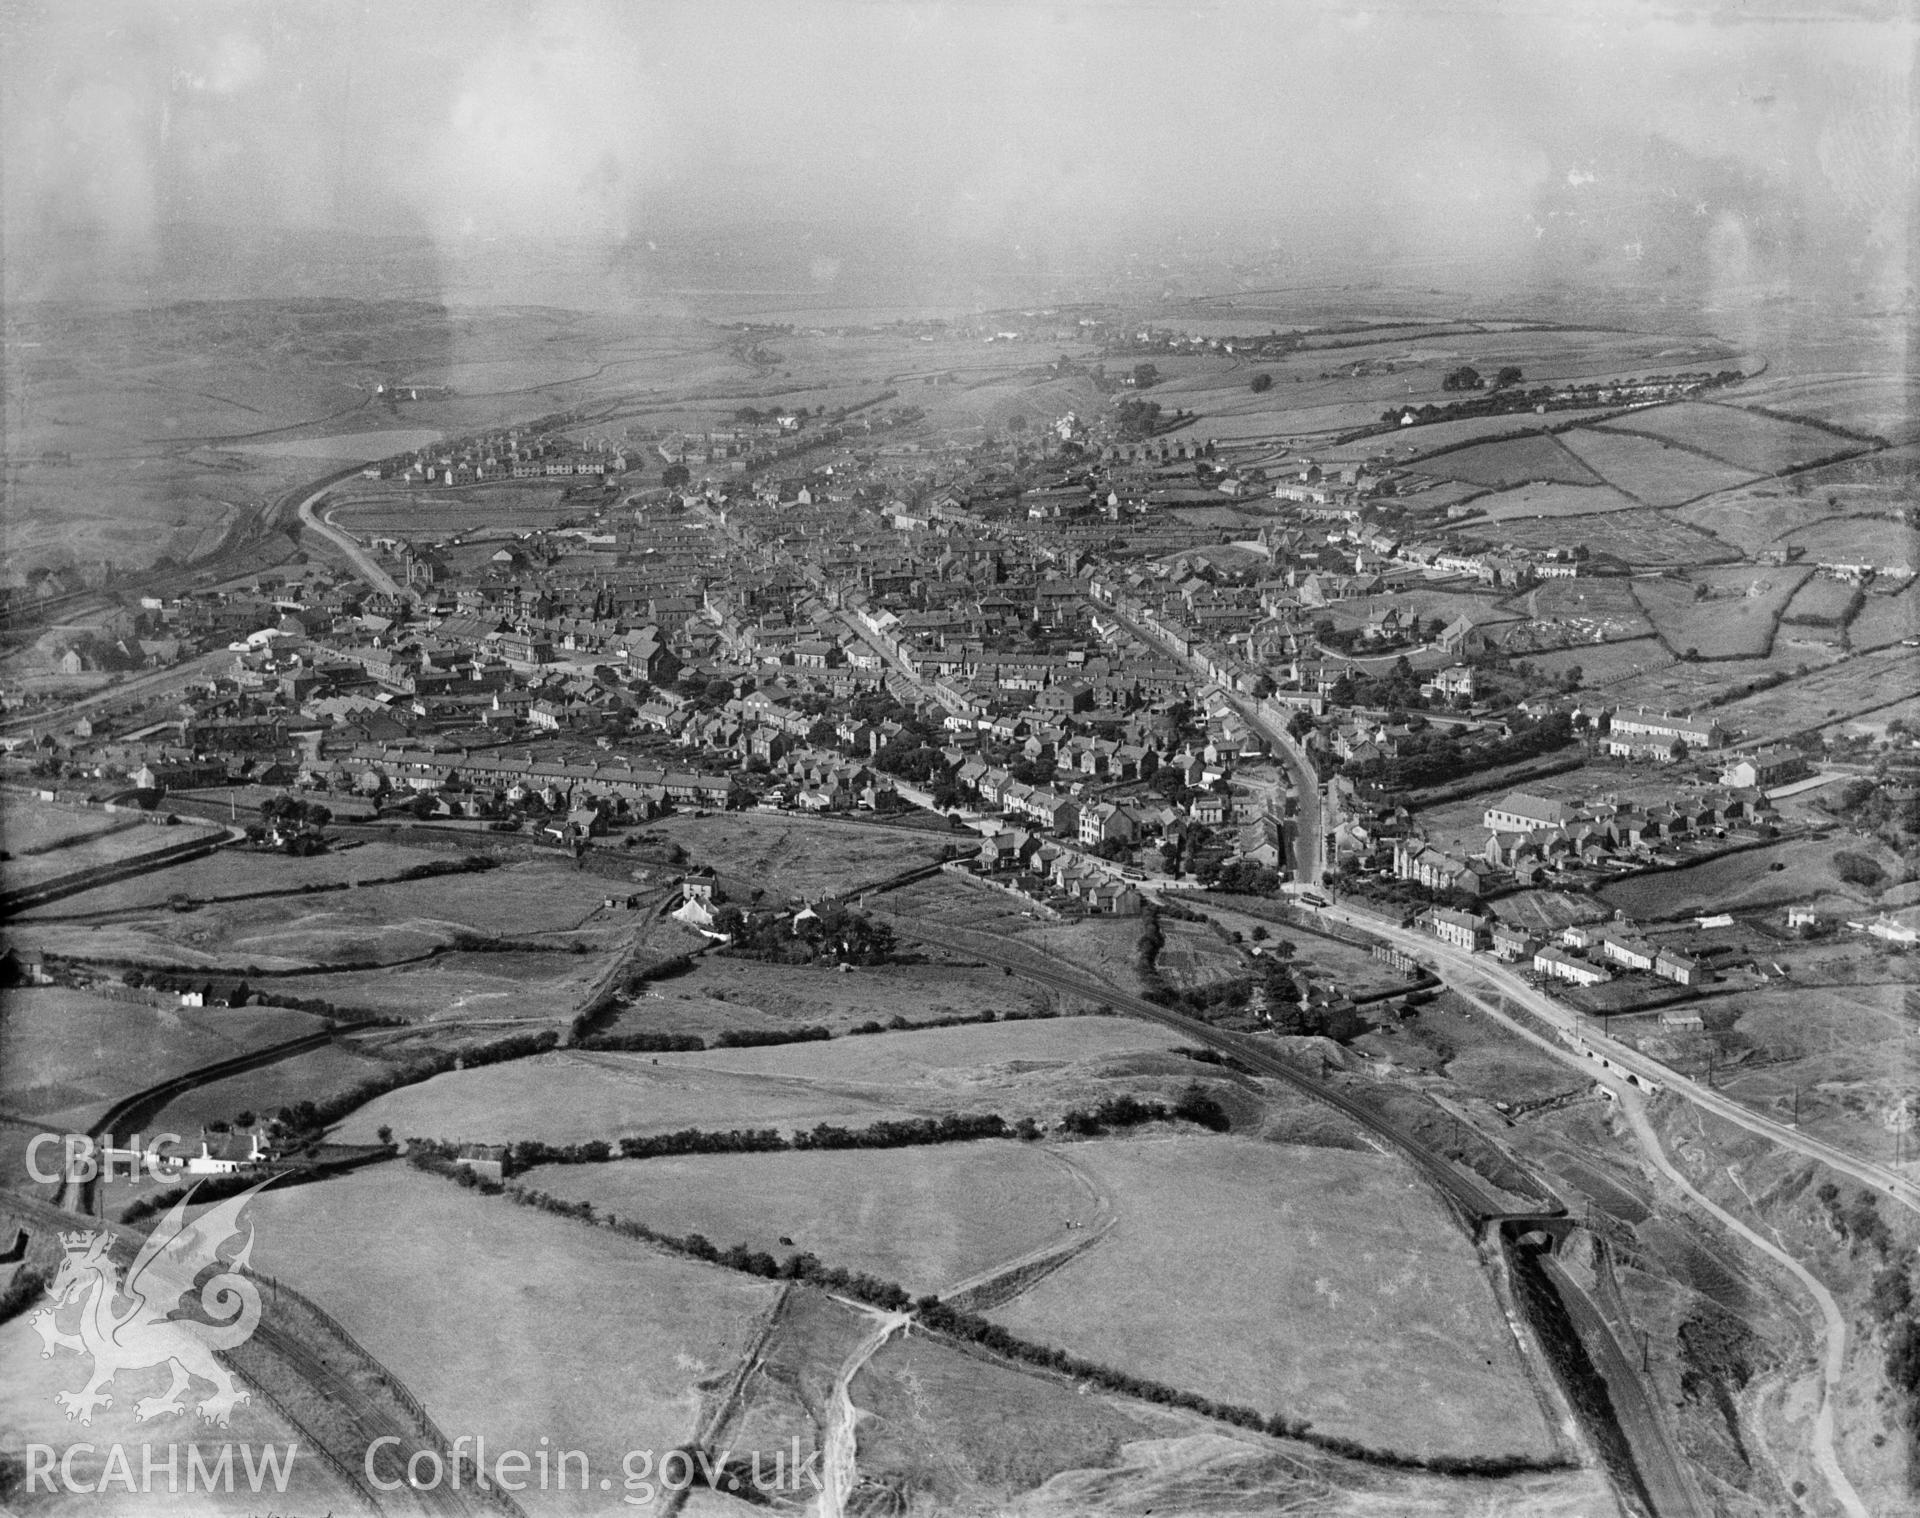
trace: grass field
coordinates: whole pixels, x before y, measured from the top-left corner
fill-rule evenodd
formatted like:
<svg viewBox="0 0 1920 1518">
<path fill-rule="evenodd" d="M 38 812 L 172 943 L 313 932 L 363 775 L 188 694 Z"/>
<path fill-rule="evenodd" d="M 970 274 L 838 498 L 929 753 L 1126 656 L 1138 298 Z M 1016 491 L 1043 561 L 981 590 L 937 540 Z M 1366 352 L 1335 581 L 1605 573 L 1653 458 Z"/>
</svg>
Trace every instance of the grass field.
<svg viewBox="0 0 1920 1518">
<path fill-rule="evenodd" d="M 1895 594 L 1870 594 L 1848 629 L 1850 643 L 1858 650 L 1881 648 L 1907 637 L 1920 634 L 1920 580 L 1915 580 Z"/>
<path fill-rule="evenodd" d="M 1862 451 L 1865 445 L 1817 428 L 1766 416 L 1734 405 L 1683 403 L 1636 412 L 1612 425 L 1665 438 L 1707 453 L 1737 469 L 1767 476 L 1823 458 Z"/>
<path fill-rule="evenodd" d="M 1533 483 L 1483 496 L 1473 504 L 1488 521 L 1504 521 L 1521 518 L 1573 517 L 1645 508 L 1609 485 L 1552 483 Z"/>
<path fill-rule="evenodd" d="M 1805 580 L 1783 613 L 1783 621 L 1836 627 L 1843 626 L 1849 621 L 1861 593 L 1853 584 L 1824 576 L 1815 575 Z"/>
<path fill-rule="evenodd" d="M 1633 583 L 1634 595 L 1659 635 L 1674 652 L 1683 655 L 1694 649 L 1704 659 L 1765 657 L 1771 648 L 1780 615 L 1812 570 L 1804 567 L 1743 568 L 1698 571 L 1686 581 L 1641 579 Z"/>
<path fill-rule="evenodd" d="M 1070 1223 L 1084 1227 L 1098 1213 L 1093 1188 L 1050 1148 L 1002 1140 L 891 1150 L 700 1156 L 537 1168 L 524 1183 L 678 1236 L 697 1231 L 723 1248 L 739 1241 L 779 1257 L 795 1249 L 902 1284 L 912 1295 L 943 1294 L 962 1282 L 1048 1245 L 1072 1242 Z"/>
<path fill-rule="evenodd" d="M 343 1009 L 362 1010 L 424 1022 L 571 1018 L 608 965 L 604 953 L 455 952 L 426 961 L 369 971 L 287 977 L 276 986 L 291 995 L 322 998 Z"/>
<path fill-rule="evenodd" d="M 1611 554 L 1633 568 L 1689 567 L 1733 561 L 1739 553 L 1699 529 L 1678 521 L 1666 512 L 1636 511 L 1611 513 L 1572 520 L 1519 520 L 1481 524 L 1470 521 L 1453 530 L 1457 538 L 1490 546 L 1540 550 L 1577 545 L 1585 545 L 1591 552 Z"/>
<path fill-rule="evenodd" d="M 1592 469 L 1562 446 L 1556 438 L 1542 434 L 1531 435 L 1475 445 L 1419 460 L 1413 467 L 1421 474 L 1504 490 L 1532 482 L 1557 482 L 1565 485 L 1598 486 L 1603 481 Z"/>
<path fill-rule="evenodd" d="M 692 1437 L 705 1388 L 730 1374 L 781 1290 L 775 1284 L 663 1254 L 607 1232 L 487 1198 L 396 1164 L 314 1185 L 260 1195 L 250 1209 L 257 1231 L 254 1265 L 303 1290 L 331 1312 L 416 1395 L 443 1430 L 484 1435 L 491 1449 L 537 1450 L 544 1436 L 556 1447 L 588 1451 L 590 1476 L 610 1475 L 618 1491 L 621 1456 L 628 1450 L 666 1451 Z M 580 1514 L 580 1494 L 540 1493 L 532 1483 L 519 1499 L 535 1517 Z"/>
<path fill-rule="evenodd" d="M 1654 506 L 1675 506 L 1746 482 L 1754 474 L 1648 437 L 1615 431 L 1583 428 L 1562 435 L 1561 442 L 1605 481 L 1638 500 Z"/>
<path fill-rule="evenodd" d="M 673 816 L 647 829 L 684 848 L 692 864 L 712 866 L 727 889 L 744 896 L 752 889 L 762 889 L 775 898 L 812 900 L 880 881 L 920 865 L 940 861 L 946 836 L 861 824 L 748 812 L 719 814 L 706 817 Z"/>
<path fill-rule="evenodd" d="M 1808 562 L 1871 566 L 1883 573 L 1907 575 L 1920 568 L 1920 536 L 1908 525 L 1873 517 L 1859 516 L 1846 518 L 1831 518 L 1793 529 L 1784 535 L 1784 542 L 1803 551 Z"/>
<path fill-rule="evenodd" d="M 203 1124 L 231 1120 L 245 1110 L 269 1116 L 302 1100 L 317 1100 L 390 1070 L 388 1062 L 354 1050 L 349 1044 L 333 1043 L 191 1090 L 172 1101 L 155 1120 L 156 1131 L 169 1129 L 192 1137 Z"/>
<path fill-rule="evenodd" d="M 625 909 L 602 910 L 608 882 L 541 861 L 505 865 L 495 870 L 321 893 L 236 901 L 215 900 L 187 913 L 149 908 L 88 922 L 32 921 L 33 941 L 55 951 L 106 956 L 181 967 L 281 970 L 401 961 L 476 937 L 553 935 L 563 946 L 576 936 L 588 944 L 632 924 Z M 287 880 L 278 870 L 267 869 L 264 878 Z"/>
<path fill-rule="evenodd" d="M 1545 1454 L 1552 1439 L 1471 1247 L 1401 1163 L 1382 1155 L 1216 1140 L 1111 1141 L 1080 1148 L 1075 1158 L 1113 1193 L 1121 1219 L 1110 1238 L 992 1315 L 1012 1331 L 1218 1399 L 1308 1419 L 1315 1429 L 1377 1447 L 1429 1454 Z"/>
<path fill-rule="evenodd" d="M 58 987 L 31 987 L 0 993 L 0 1105 L 12 1112 L 51 1119 L 56 1116 L 85 1127 L 92 1115 L 120 1098 L 186 1071 L 317 1030 L 322 1021 L 306 1014 L 275 1008 L 179 1008 L 131 991 L 124 1000 Z"/>
<path fill-rule="evenodd" d="M 1662 920 L 1719 912 L 1750 912 L 1802 902 L 1825 902 L 1831 907 L 1850 903 L 1855 911 L 1871 905 L 1870 898 L 1858 888 L 1842 884 L 1832 864 L 1834 854 L 1847 847 L 1877 856 L 1879 851 L 1856 840 L 1849 843 L 1829 839 L 1796 840 L 1726 855 L 1688 868 L 1654 873 L 1610 883 L 1599 891 L 1600 900 L 1638 920 Z"/>
<path fill-rule="evenodd" d="M 1895 646 L 1836 662 L 1771 689 L 1729 703 L 1718 712 L 1721 721 L 1748 733 L 1788 732 L 1841 719 L 1893 703 L 1920 692 L 1920 671 L 1911 651 Z M 1865 612 L 1849 631 L 1858 644 Z M 1920 606 L 1920 602 L 1907 601 L 1908 606 Z"/>
<path fill-rule="evenodd" d="M 91 836 L 139 824 L 137 819 L 121 814 L 77 810 L 29 799 L 11 792 L 0 800 L 0 846 L 17 858 L 68 845 Z"/>
<path fill-rule="evenodd" d="M 730 1029 L 823 1025 L 840 1033 L 869 1020 L 884 1023 L 896 1016 L 912 1021 L 982 1013 L 1034 1009 L 1051 999 L 1023 983 L 1008 980 L 997 970 L 966 970 L 948 966 L 892 965 L 841 972 L 822 968 L 783 966 L 711 954 L 702 956 L 690 972 L 656 980 L 609 1027 L 611 1031 L 642 1030 L 710 1035 Z"/>
<path fill-rule="evenodd" d="M 824 1042 L 660 1055 L 573 1051 L 444 1075 L 384 1096 L 347 1118 L 339 1131 L 347 1141 L 368 1141 L 383 1122 L 400 1135 L 479 1141 L 531 1138 L 570 1142 L 684 1128 L 809 1127 L 824 1121 L 857 1126 L 904 1114 L 995 1110 L 1011 1121 L 1022 1115 L 1055 1116 L 1068 1105 L 1098 1102 L 1120 1077 L 1133 1078 L 1141 1060 L 1182 1043 L 1174 1034 L 1134 1020 L 1071 1018 L 872 1035 Z M 1152 1083 L 1156 1090 L 1180 1077 L 1170 1074 Z"/>
<path fill-rule="evenodd" d="M 24 914 L 27 920 L 75 917 L 164 906 L 171 896 L 183 895 L 197 901 L 210 901 L 262 891 L 299 890 L 302 886 L 390 878 L 410 868 L 441 859 L 445 856 L 378 841 L 302 858 L 251 848 L 233 849 L 81 893 Z"/>
<path fill-rule="evenodd" d="M 12 890 L 42 884 L 97 867 L 116 865 L 192 841 L 215 836 L 217 828 L 187 825 L 172 828 L 138 825 L 130 827 L 94 831 L 50 850 L 0 861 L 0 889 Z"/>
<path fill-rule="evenodd" d="M 1575 668 L 1580 669 L 1583 686 L 1588 689 L 1604 688 L 1613 682 L 1637 678 L 1649 671 L 1672 666 L 1675 657 L 1650 636 L 1614 643 L 1596 644 L 1577 644 L 1566 649 L 1527 655 L 1528 661 L 1536 670 L 1559 674 Z"/>
<path fill-rule="evenodd" d="M 1884 436 L 1897 443 L 1920 436 L 1920 379 L 1898 374 L 1879 376 L 1854 373 L 1828 376 L 1785 375 L 1741 387 L 1741 400 L 1784 412 L 1810 416 L 1855 430 Z"/>
</svg>

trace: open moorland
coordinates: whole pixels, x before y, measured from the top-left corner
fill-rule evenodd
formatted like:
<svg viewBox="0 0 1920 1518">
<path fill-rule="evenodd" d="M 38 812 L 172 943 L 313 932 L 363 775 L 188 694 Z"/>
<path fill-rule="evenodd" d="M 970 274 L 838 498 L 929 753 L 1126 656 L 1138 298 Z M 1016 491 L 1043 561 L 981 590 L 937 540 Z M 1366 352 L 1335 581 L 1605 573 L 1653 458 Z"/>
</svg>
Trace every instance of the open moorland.
<svg viewBox="0 0 1920 1518">
<path fill-rule="evenodd" d="M 1049 1246 L 1067 1246 L 1101 1212 L 1093 1185 L 1072 1158 L 1080 1146 L 1059 1149 L 1006 1139 L 892 1150 L 708 1155 L 535 1168 L 524 1177 L 524 1184 L 676 1236 L 698 1233 L 724 1247 L 740 1241 L 757 1252 L 799 1248 L 828 1262 L 900 1283 L 913 1295 L 948 1294 L 963 1282 Z"/>
<path fill-rule="evenodd" d="M 534 1451 L 545 1436 L 554 1448 L 586 1450 L 591 1475 L 617 1475 L 627 1450 L 663 1451 L 692 1439 L 707 1388 L 730 1376 L 781 1292 L 775 1284 L 665 1254 L 618 1235 L 490 1199 L 404 1167 L 388 1165 L 310 1186 L 260 1194 L 249 1209 L 256 1228 L 255 1266 L 313 1296 L 414 1393 L 441 1428 L 485 1436 L 491 1448 Z M 529 1489 L 520 1499 L 533 1515 L 579 1513 L 579 1495 Z M 510 1390 L 496 1374 L 502 1365 L 515 1367 Z"/>
<path fill-rule="evenodd" d="M 1074 1156 L 1113 1195 L 1120 1220 L 1109 1238 L 992 1315 L 1015 1333 L 1208 1396 L 1309 1420 L 1314 1429 L 1377 1447 L 1427 1455 L 1546 1455 L 1555 1443 L 1471 1245 L 1400 1162 L 1382 1155 L 1264 1145 L 1214 1138 L 1116 1141 L 1083 1146 Z"/>
</svg>

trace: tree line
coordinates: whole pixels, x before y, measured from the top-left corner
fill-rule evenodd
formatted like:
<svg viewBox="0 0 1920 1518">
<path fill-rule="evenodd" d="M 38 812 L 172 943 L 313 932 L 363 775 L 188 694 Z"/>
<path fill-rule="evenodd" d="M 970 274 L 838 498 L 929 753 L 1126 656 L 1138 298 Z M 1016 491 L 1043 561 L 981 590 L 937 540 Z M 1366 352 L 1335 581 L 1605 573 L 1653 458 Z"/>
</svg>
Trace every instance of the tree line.
<svg viewBox="0 0 1920 1518">
<path fill-rule="evenodd" d="M 1375 1466 L 1456 1475 L 1499 1476 L 1569 1468 L 1564 1459 L 1537 1460 L 1521 1456 L 1415 1456 L 1370 1448 L 1346 1437 L 1316 1433 L 1307 1419 L 1262 1414 L 1250 1408 L 1214 1400 L 1013 1335 L 996 1323 L 927 1294 L 916 1299 L 897 1283 L 823 1262 L 810 1252 L 799 1251 L 780 1259 L 739 1242 L 722 1250 L 698 1232 L 678 1235 L 658 1231 L 633 1219 L 599 1213 L 591 1202 L 562 1199 L 529 1187 L 481 1185 L 489 1194 L 504 1194 L 517 1204 L 595 1225 L 684 1256 L 767 1279 L 791 1281 L 850 1296 L 886 1311 L 910 1311 L 922 1328 L 1028 1366 L 1162 1406 L 1175 1407 L 1242 1428 L 1306 1442 L 1326 1452 Z"/>
</svg>

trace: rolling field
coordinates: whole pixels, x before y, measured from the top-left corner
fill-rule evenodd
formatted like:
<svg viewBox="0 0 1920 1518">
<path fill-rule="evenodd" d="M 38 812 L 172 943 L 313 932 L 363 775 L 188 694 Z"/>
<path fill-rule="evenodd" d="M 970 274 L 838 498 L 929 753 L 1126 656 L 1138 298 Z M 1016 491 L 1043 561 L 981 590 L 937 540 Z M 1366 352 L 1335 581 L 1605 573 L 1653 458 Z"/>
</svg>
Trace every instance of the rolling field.
<svg viewBox="0 0 1920 1518">
<path fill-rule="evenodd" d="M 1897 594 L 1869 594 L 1849 627 L 1849 640 L 1856 649 L 1880 648 L 1910 636 L 1920 635 L 1920 581 L 1913 581 Z"/>
<path fill-rule="evenodd" d="M 865 967 L 844 974 L 826 968 L 783 966 L 710 954 L 702 956 L 691 971 L 653 981 L 608 1029 L 615 1032 L 641 1029 L 709 1035 L 730 1029 L 823 1025 L 840 1032 L 868 1021 L 886 1022 L 897 1015 L 914 1023 L 935 1018 L 1032 1009 L 1046 1000 L 1043 994 L 992 971 L 939 966 L 898 965 Z"/>
<path fill-rule="evenodd" d="M 1640 921 L 1658 921 L 1718 912 L 1750 912 L 1796 903 L 1821 901 L 1855 910 L 1872 903 L 1861 889 L 1843 884 L 1833 867 L 1833 855 L 1847 846 L 1871 855 L 1878 852 L 1855 839 L 1851 844 L 1830 838 L 1798 840 L 1722 856 L 1688 868 L 1658 872 L 1610 883 L 1599 890 L 1600 900 Z"/>
<path fill-rule="evenodd" d="M 1488 521 L 1504 521 L 1519 518 L 1546 518 L 1585 516 L 1617 511 L 1644 509 L 1641 505 L 1610 486 L 1554 483 L 1532 483 L 1481 497 L 1473 503 Z"/>
<path fill-rule="evenodd" d="M 444 859 L 442 854 L 376 841 L 298 859 L 272 850 L 231 849 L 65 898 L 23 914 L 23 920 L 42 921 L 164 907 L 174 895 L 205 903 L 267 891 L 297 892 L 305 886 L 390 879 L 410 868 Z"/>
<path fill-rule="evenodd" d="M 310 1015 L 280 1008 L 178 1008 L 142 998 L 109 998 L 60 987 L 29 987 L 0 993 L 0 1106 L 12 1112 L 50 1119 L 57 1115 L 85 1127 L 92 1114 L 129 1094 L 183 1072 L 317 1030 L 324 1024 Z"/>
<path fill-rule="evenodd" d="M 1647 433 L 1689 446 L 1752 474 L 1770 475 L 1823 458 L 1862 451 L 1865 445 L 1815 427 L 1771 417 L 1733 405 L 1682 403 L 1635 412 L 1611 425 L 1619 429 Z"/>
<path fill-rule="evenodd" d="M 455 952 L 426 961 L 369 971 L 306 975 L 285 979 L 278 988 L 296 996 L 322 998 L 343 1009 L 361 1010 L 423 1022 L 460 1021 L 500 1021 L 571 1017 L 607 966 L 605 954 Z"/>
<path fill-rule="evenodd" d="M 1078 1148 L 1074 1157 L 1113 1193 L 1121 1221 L 1106 1240 L 992 1316 L 1010 1331 L 1224 1401 L 1305 1418 L 1318 1430 L 1377 1447 L 1421 1454 L 1546 1454 L 1553 1441 L 1472 1248 L 1402 1164 L 1381 1155 L 1211 1139 L 1108 1141 Z"/>
<path fill-rule="evenodd" d="M 526 1137 L 566 1143 L 696 1127 L 704 1129 L 811 1127 L 821 1122 L 858 1126 L 905 1114 L 995 1110 L 1010 1122 L 1022 1115 L 1052 1116 L 1072 1104 L 1088 1105 L 1111 1093 L 1115 1078 L 1157 1074 L 1161 1083 L 1192 1071 L 1163 1054 L 1183 1041 L 1152 1024 L 1116 1018 L 1065 1018 L 872 1035 L 813 1043 L 669 1054 L 564 1051 L 507 1064 L 449 1073 L 379 1098 L 345 1119 L 339 1134 L 349 1142 L 369 1141 L 383 1122 L 397 1134 L 457 1140 L 495 1141 Z"/>
<path fill-rule="evenodd" d="M 778 1285 L 666 1255 L 607 1232 L 485 1197 L 399 1165 L 385 1165 L 312 1186 L 262 1193 L 249 1208 L 257 1230 L 255 1266 L 294 1285 L 329 1310 L 416 1395 L 443 1430 L 483 1435 L 492 1449 L 537 1450 L 543 1436 L 556 1448 L 585 1449 L 592 1478 L 610 1474 L 618 1490 L 621 1455 L 632 1449 L 666 1450 L 692 1438 L 705 1389 L 730 1373 L 781 1293 Z M 580 1493 L 540 1492 L 532 1482 L 519 1499 L 534 1517 L 580 1514 Z"/>
<path fill-rule="evenodd" d="M 1560 438 L 1567 448 L 1604 480 L 1638 500 L 1659 507 L 1675 506 L 1743 483 L 1753 477 L 1751 473 L 1652 438 L 1604 429 L 1576 429 Z"/>
<path fill-rule="evenodd" d="M 1569 453 L 1555 437 L 1536 434 L 1502 441 L 1478 444 L 1420 460 L 1412 466 L 1419 473 L 1503 490 L 1533 482 L 1553 482 L 1573 486 L 1599 486 L 1604 481 L 1579 458 Z"/>
<path fill-rule="evenodd" d="M 821 1122 L 858 1126 L 902 1114 L 895 1102 L 817 1088 L 803 1081 L 771 1081 L 725 1072 L 666 1066 L 667 1056 L 560 1052 L 520 1061 L 445 1074 L 382 1096 L 351 1114 L 336 1131 L 342 1142 L 372 1142 L 383 1123 L 397 1134 L 455 1141 L 500 1142 L 525 1138 L 565 1143 L 699 1127 L 705 1129 L 810 1127 Z"/>
<path fill-rule="evenodd" d="M 1884 573 L 1909 573 L 1920 569 L 1920 538 L 1911 527 L 1896 522 L 1866 517 L 1828 519 L 1794 529 L 1784 535 L 1785 542 L 1802 550 L 1808 560 L 1817 563 L 1869 565 Z"/>
<path fill-rule="evenodd" d="M 189 912 L 147 909 L 84 925 L 57 921 L 25 923 L 31 941 L 54 951 L 108 956 L 182 968 L 290 970 L 401 961 L 476 937 L 582 934 L 584 942 L 629 924 L 624 909 L 602 910 L 608 882 L 541 862 L 505 865 L 497 870 L 354 888 L 344 891 L 209 903 Z"/>
<path fill-rule="evenodd" d="M 169 1129 L 191 1136 L 204 1124 L 231 1120 L 244 1110 L 270 1116 L 303 1100 L 315 1100 L 349 1088 L 370 1077 L 386 1073 L 391 1067 L 387 1062 L 357 1051 L 349 1044 L 333 1043 L 188 1091 L 171 1102 L 154 1121 L 157 1131 Z"/>
<path fill-rule="evenodd" d="M 1610 686 L 1613 682 L 1639 678 L 1649 671 L 1674 665 L 1674 656 L 1650 636 L 1602 644 L 1578 644 L 1563 650 L 1529 654 L 1528 661 L 1538 670 L 1560 673 L 1577 667 L 1581 672 L 1583 686 L 1588 689 Z"/>
<path fill-rule="evenodd" d="M 1881 435 L 1898 444 L 1920 435 L 1920 380 L 1900 374 L 1845 373 L 1807 376 L 1784 375 L 1778 379 L 1763 379 L 1741 389 L 1742 398 L 1775 410 L 1804 415 L 1859 431 Z"/>
<path fill-rule="evenodd" d="M 0 799 L 0 846 L 17 858 L 61 848 L 99 834 L 141 824 L 124 814 L 79 810 L 41 802 L 10 792 Z"/>
<path fill-rule="evenodd" d="M 1055 1150 L 1010 1139 L 892 1150 L 694 1156 L 535 1168 L 522 1183 L 676 1235 L 699 1232 L 724 1249 L 736 1242 L 779 1256 L 794 1249 L 903 1285 L 912 1295 L 943 1294 L 962 1282 L 1051 1244 L 1072 1243 L 1072 1223 L 1084 1228 L 1098 1213 L 1093 1187 Z"/>
<path fill-rule="evenodd" d="M 1721 721 L 1752 733 L 1789 732 L 1873 710 L 1920 693 L 1920 670 L 1911 650 L 1894 646 L 1840 661 L 1774 688 L 1730 703 L 1720 711 Z M 1858 645 L 1866 613 L 1856 620 L 1851 634 Z M 1902 597 L 1908 607 L 1918 604 L 1909 597 Z"/>
<path fill-rule="evenodd" d="M 750 812 L 717 814 L 706 817 L 674 816 L 654 823 L 647 829 L 684 848 L 692 863 L 711 866 L 730 889 L 760 888 L 777 898 L 811 900 L 874 883 L 921 865 L 939 862 L 947 839 L 941 834 Z"/>
<path fill-rule="evenodd" d="M 213 827 L 186 825 L 171 828 L 137 825 L 129 827 L 89 832 L 57 848 L 0 861 L 0 889 L 12 890 L 51 882 L 87 869 L 121 864 L 186 842 L 217 836 L 219 830 Z"/>
<path fill-rule="evenodd" d="M 1503 545 L 1538 550 L 1584 544 L 1591 552 L 1612 554 L 1632 568 L 1690 567 L 1736 560 L 1739 553 L 1700 530 L 1657 510 L 1610 513 L 1571 520 L 1517 520 L 1481 525 L 1469 522 L 1454 531 L 1457 538 L 1498 548 Z"/>
<path fill-rule="evenodd" d="M 1780 615 L 1812 570 L 1805 567 L 1739 568 L 1720 571 L 1702 570 L 1686 581 L 1640 579 L 1633 582 L 1633 593 L 1660 637 L 1676 654 L 1696 650 L 1703 659 L 1765 657 L 1772 646 Z M 1708 596 L 1696 599 L 1697 590 L 1704 585 Z"/>
<path fill-rule="evenodd" d="M 1846 625 L 1860 597 L 1860 590 L 1852 584 L 1824 576 L 1813 576 L 1806 579 L 1788 604 L 1783 614 L 1783 621 L 1837 627 Z"/>
</svg>

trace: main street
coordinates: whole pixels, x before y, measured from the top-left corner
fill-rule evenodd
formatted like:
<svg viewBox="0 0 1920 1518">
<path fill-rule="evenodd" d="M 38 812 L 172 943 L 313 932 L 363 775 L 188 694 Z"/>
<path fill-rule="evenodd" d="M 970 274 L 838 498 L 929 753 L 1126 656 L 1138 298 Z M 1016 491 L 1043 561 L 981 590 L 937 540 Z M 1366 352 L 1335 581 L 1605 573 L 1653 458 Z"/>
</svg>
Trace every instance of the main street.
<svg viewBox="0 0 1920 1518">
<path fill-rule="evenodd" d="M 1255 732 L 1268 742 L 1288 773 L 1295 801 L 1292 870 L 1295 881 L 1316 886 L 1322 879 L 1325 828 L 1319 775 L 1310 756 L 1283 727 L 1266 719 L 1256 702 L 1242 698 L 1220 685 L 1221 696 Z M 1184 654 L 1177 645 L 1134 620 L 1109 601 L 1102 603 L 1111 615 L 1143 643 L 1181 662 L 1202 682 L 1217 684 L 1202 660 Z"/>
</svg>

